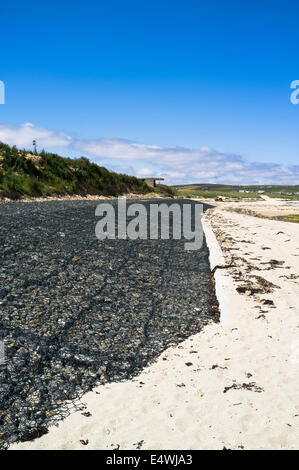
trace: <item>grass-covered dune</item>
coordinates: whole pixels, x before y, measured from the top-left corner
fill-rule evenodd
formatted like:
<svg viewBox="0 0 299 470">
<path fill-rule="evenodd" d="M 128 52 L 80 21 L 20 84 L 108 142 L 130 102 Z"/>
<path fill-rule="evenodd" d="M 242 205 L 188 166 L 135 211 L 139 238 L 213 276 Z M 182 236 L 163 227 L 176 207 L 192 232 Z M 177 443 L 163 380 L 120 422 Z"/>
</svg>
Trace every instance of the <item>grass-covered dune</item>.
<svg viewBox="0 0 299 470">
<path fill-rule="evenodd" d="M 26 150 L 20 150 L 15 147 L 11 147 L 0 142 L 0 197 L 19 199 L 23 197 L 39 197 L 73 195 L 117 195 L 131 192 L 143 194 L 150 192 L 149 187 L 142 181 L 135 177 L 116 173 L 89 161 L 86 157 L 82 157 L 77 159 L 65 158 L 53 153 L 42 152 L 36 153 Z M 172 192 L 170 187 L 168 192 Z"/>
</svg>

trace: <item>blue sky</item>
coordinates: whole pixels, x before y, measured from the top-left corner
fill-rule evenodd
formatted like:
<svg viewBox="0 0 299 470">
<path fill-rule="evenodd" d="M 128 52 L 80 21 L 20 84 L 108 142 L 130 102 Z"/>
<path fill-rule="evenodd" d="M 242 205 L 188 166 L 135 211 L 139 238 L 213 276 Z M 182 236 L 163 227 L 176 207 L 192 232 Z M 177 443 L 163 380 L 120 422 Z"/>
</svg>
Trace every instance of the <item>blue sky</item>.
<svg viewBox="0 0 299 470">
<path fill-rule="evenodd" d="M 163 175 L 168 183 L 214 182 L 241 183 L 299 183 L 299 106 L 290 103 L 291 81 L 298 79 L 299 5 L 298 0 L 254 1 L 138 1 L 68 1 L 36 2 L 27 1 L 1 4 L 1 47 L 0 78 L 6 86 L 6 103 L 0 106 L 0 140 L 23 147 L 30 146 L 32 138 L 36 138 L 40 147 L 72 156 L 84 155 L 110 168 L 140 175 Z"/>
</svg>

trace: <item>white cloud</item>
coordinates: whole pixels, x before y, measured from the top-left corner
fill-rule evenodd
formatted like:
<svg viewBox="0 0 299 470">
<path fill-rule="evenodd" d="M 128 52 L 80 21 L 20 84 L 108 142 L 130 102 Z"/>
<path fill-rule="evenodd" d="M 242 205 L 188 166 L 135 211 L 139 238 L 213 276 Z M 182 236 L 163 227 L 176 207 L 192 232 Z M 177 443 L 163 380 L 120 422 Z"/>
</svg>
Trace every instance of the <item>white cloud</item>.
<svg viewBox="0 0 299 470">
<path fill-rule="evenodd" d="M 56 133 L 50 130 L 42 128 L 38 128 L 31 123 L 25 123 L 19 126 L 15 126 L 4 124 L 0 124 L 0 141 L 1 141 L 10 145 L 15 145 L 20 148 L 28 147 L 32 147 L 32 141 L 37 140 L 40 148 L 60 147 L 64 147 L 69 146 L 73 139 L 63 133 Z"/>
<path fill-rule="evenodd" d="M 48 149 L 62 147 L 76 153 L 84 153 L 92 160 L 117 171 L 136 175 L 142 177 L 154 175 L 164 177 L 168 184 L 203 182 L 215 183 L 248 184 L 299 184 L 299 165 L 287 166 L 271 163 L 248 163 L 241 156 L 222 153 L 205 146 L 195 149 L 184 147 L 165 147 L 154 145 L 148 145 L 134 142 L 124 139 L 111 139 L 103 138 L 91 140 L 81 140 L 43 128 L 39 128 L 30 123 L 26 123 L 19 126 L 13 126 L 5 124 L 0 124 L 0 141 L 23 148 L 32 146 L 32 139 L 37 140 L 38 147 Z"/>
<path fill-rule="evenodd" d="M 136 175 L 142 177 L 148 177 L 152 175 L 153 174 L 153 170 L 152 170 L 148 168 L 142 168 L 136 171 Z"/>
</svg>

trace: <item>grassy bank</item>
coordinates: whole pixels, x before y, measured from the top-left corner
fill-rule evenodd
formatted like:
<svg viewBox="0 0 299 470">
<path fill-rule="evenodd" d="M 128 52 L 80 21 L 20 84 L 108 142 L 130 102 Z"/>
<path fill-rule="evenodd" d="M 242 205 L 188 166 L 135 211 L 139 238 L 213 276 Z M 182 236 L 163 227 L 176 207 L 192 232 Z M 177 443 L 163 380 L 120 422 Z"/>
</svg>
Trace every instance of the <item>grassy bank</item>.
<svg viewBox="0 0 299 470">
<path fill-rule="evenodd" d="M 0 142 L 0 197 L 5 197 L 13 199 L 19 199 L 23 197 L 40 197 L 74 195 L 110 195 L 115 196 L 131 192 L 145 194 L 151 191 L 145 182 L 135 177 L 110 171 L 103 167 L 91 162 L 85 157 L 74 159 L 62 157 L 56 154 L 44 152 L 34 154 L 30 151 L 16 149 Z M 161 193 L 172 195 L 174 191 L 163 184 L 163 188 L 158 188 Z"/>
</svg>

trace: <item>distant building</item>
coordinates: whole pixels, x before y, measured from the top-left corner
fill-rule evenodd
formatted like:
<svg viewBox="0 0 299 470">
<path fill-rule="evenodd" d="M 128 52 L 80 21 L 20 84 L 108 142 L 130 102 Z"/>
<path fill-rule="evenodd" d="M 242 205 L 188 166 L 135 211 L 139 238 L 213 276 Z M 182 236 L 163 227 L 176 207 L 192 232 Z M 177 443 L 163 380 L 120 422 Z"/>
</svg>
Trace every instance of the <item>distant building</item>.
<svg viewBox="0 0 299 470">
<path fill-rule="evenodd" d="M 141 180 L 145 182 L 148 186 L 152 187 L 156 187 L 156 181 L 164 181 L 164 178 L 158 177 L 149 177 L 147 178 L 141 178 Z"/>
</svg>

